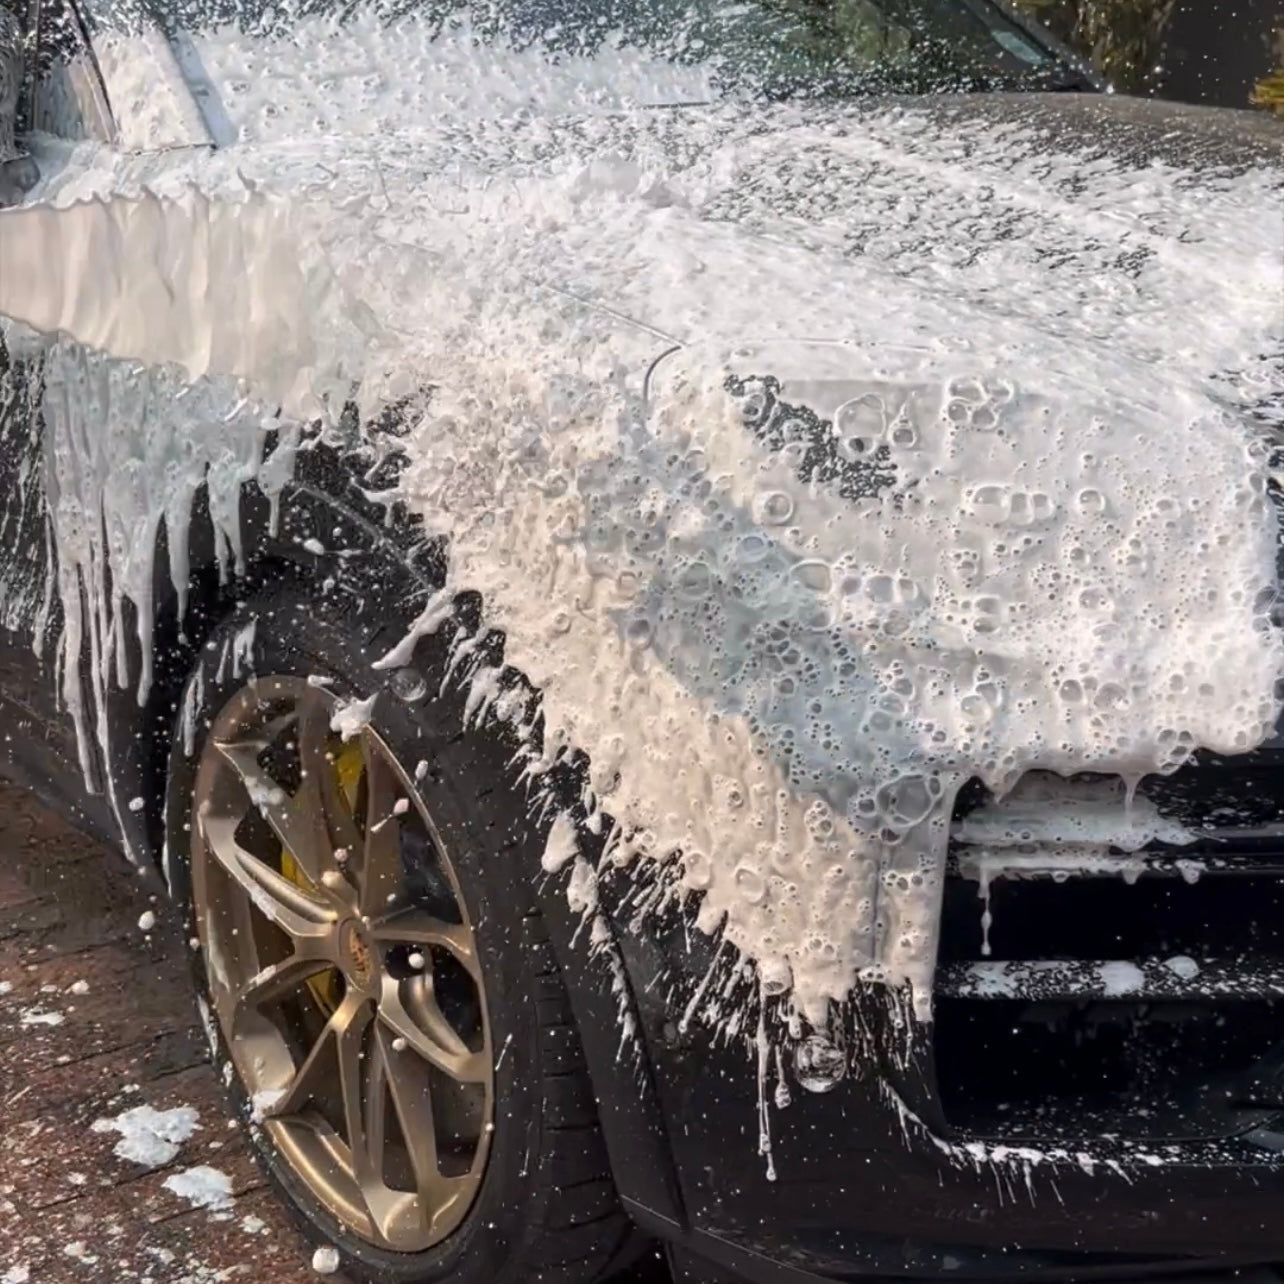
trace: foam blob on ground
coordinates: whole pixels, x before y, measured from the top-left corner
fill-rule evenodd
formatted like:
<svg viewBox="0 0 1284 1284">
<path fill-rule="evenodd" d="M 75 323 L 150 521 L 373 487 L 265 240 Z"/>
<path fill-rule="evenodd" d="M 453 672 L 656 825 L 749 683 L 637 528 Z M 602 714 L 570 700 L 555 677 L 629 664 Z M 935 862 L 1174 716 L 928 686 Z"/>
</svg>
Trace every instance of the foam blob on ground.
<svg viewBox="0 0 1284 1284">
<path fill-rule="evenodd" d="M 228 1175 L 208 1165 L 198 1165 L 170 1174 L 163 1183 L 164 1188 L 196 1207 L 219 1211 L 226 1209 L 232 1203 L 232 1185 Z"/>
<path fill-rule="evenodd" d="M 20 1025 L 25 1028 L 42 1027 L 54 1027 L 64 1023 L 65 1018 L 62 1013 L 46 1011 L 39 1009 L 25 1009 L 19 1015 Z"/>
<path fill-rule="evenodd" d="M 317 1248 L 314 1252 L 311 1263 L 313 1271 L 320 1275 L 332 1275 L 339 1269 L 340 1261 L 338 1250 L 332 1246 L 326 1245 Z"/>
<path fill-rule="evenodd" d="M 169 1163 L 176 1157 L 183 1142 L 189 1139 L 198 1127 L 198 1113 L 193 1107 L 184 1106 L 162 1111 L 145 1104 L 128 1110 L 115 1117 L 98 1119 L 90 1126 L 94 1133 L 117 1132 L 120 1137 L 113 1150 L 118 1157 L 150 1167 L 157 1167 Z"/>
</svg>

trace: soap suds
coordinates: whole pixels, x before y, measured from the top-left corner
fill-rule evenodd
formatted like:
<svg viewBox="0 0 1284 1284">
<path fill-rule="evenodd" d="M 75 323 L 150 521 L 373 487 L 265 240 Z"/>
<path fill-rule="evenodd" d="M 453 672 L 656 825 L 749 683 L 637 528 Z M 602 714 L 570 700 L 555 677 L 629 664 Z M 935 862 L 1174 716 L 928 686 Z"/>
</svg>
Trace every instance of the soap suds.
<svg viewBox="0 0 1284 1284">
<path fill-rule="evenodd" d="M 326 1245 L 317 1248 L 314 1252 L 311 1263 L 313 1271 L 319 1275 L 330 1275 L 335 1273 L 341 1264 L 338 1250 L 332 1246 Z"/>
<path fill-rule="evenodd" d="M 370 723 L 378 693 L 363 699 L 352 699 L 336 704 L 331 717 L 330 727 L 346 742 L 357 735 Z"/>
<path fill-rule="evenodd" d="M 1132 777 L 1179 767 L 1198 744 L 1236 753 L 1257 744 L 1273 727 L 1280 647 L 1266 615 L 1274 596 L 1274 518 L 1265 496 L 1261 456 L 1244 427 L 1192 390 L 1166 390 L 1100 356 L 1095 387 L 1044 362 L 1020 377 L 1034 354 L 1010 351 L 1000 372 L 933 347 L 904 352 L 854 344 L 684 355 L 641 434 L 631 427 L 627 402 L 592 420 L 511 369 L 513 399 L 542 406 L 546 432 L 531 468 L 516 435 L 506 445 L 451 432 L 478 414 L 439 390 L 417 429 L 406 486 L 428 521 L 451 534 L 451 583 L 481 591 L 489 625 L 505 630 L 511 659 L 543 694 L 544 762 L 571 744 L 589 751 L 593 799 L 625 828 L 610 857 L 642 878 L 669 876 L 676 861 L 682 891 L 699 901 L 696 923 L 728 940 L 820 1027 L 859 978 L 911 985 L 921 1017 L 928 1014 L 945 841 L 955 789 L 976 776 L 1001 795 L 1030 770 L 1113 772 Z M 556 823 L 544 868 L 568 862 L 573 909 L 586 904 L 588 884 L 566 822 Z M 748 374 L 773 363 L 804 368 L 796 384 Z M 1139 454 L 1138 443 L 1164 434 L 1163 458 Z M 557 599 L 580 604 L 569 628 L 554 604 Z M 508 453 L 508 469 L 481 466 Z"/>
<path fill-rule="evenodd" d="M 718 947 L 751 1011 L 710 990 L 681 998 L 689 1013 L 733 1029 L 757 1052 L 765 995 L 822 1030 L 858 982 L 900 985 L 927 1018 L 953 793 L 974 776 L 1002 795 L 1031 770 L 1142 775 L 1179 766 L 1197 746 L 1243 753 L 1275 725 L 1281 646 L 1268 614 L 1275 595 L 1276 522 L 1266 495 L 1267 454 L 1245 407 L 1281 391 L 1270 319 L 1283 284 L 1274 216 L 1280 177 L 1264 169 L 1208 177 L 1048 149 L 1034 132 L 906 106 L 718 104 L 679 112 L 603 114 L 564 88 L 516 100 L 533 114 L 514 130 L 511 104 L 473 118 L 467 85 L 409 132 L 386 132 L 322 84 L 326 111 L 351 111 L 304 147 L 273 144 L 309 123 L 271 125 L 260 95 L 234 122 L 251 146 L 101 166 L 72 163 L 38 193 L 43 204 L 0 217 L 0 311 L 45 334 L 49 489 L 62 616 L 61 679 L 88 771 L 92 741 L 110 761 L 109 688 L 150 685 L 155 542 L 164 518 L 176 593 L 187 586 L 187 525 L 196 488 L 206 482 L 222 574 L 243 568 L 238 495 L 251 478 L 279 495 L 293 455 L 262 456 L 267 435 L 315 418 L 324 430 L 350 394 L 368 412 L 395 400 L 406 405 L 408 465 L 397 495 L 449 542 L 449 580 L 383 667 L 409 666 L 419 639 L 449 629 L 470 722 L 494 715 L 530 736 L 531 714 L 458 626 L 454 595 L 477 591 L 514 664 L 541 693 L 542 747 L 524 766 L 535 786 L 577 748 L 592 764 L 580 805 L 533 798 L 551 830 L 543 859 L 628 987 L 602 904 L 603 879 L 631 880 L 635 927 L 678 899 Z M 270 57 L 276 75 L 315 73 L 307 54 L 224 32 L 199 46 L 213 74 L 230 84 Z M 388 30 L 356 22 L 343 39 L 376 51 Z M 127 665 L 125 602 L 135 607 L 141 670 Z M 450 68 L 461 50 L 428 42 L 419 59 Z M 369 718 L 360 701 L 341 712 L 345 737 Z M 1134 809 L 1128 841 L 1161 824 Z M 49 271 L 89 261 L 113 263 L 115 272 Z M 675 75 L 666 94 L 700 87 Z"/>
<path fill-rule="evenodd" d="M 127 1110 L 112 1118 L 101 1118 L 93 1122 L 90 1130 L 96 1133 L 116 1132 L 120 1135 L 113 1152 L 120 1158 L 151 1167 L 157 1167 L 169 1163 L 176 1157 L 183 1142 L 187 1141 L 198 1128 L 198 1113 L 194 1108 L 186 1106 L 160 1111 L 148 1105 L 141 1105 Z"/>
<path fill-rule="evenodd" d="M 1198 836 L 1178 822 L 1161 815 L 1155 803 L 1116 778 L 1067 779 L 1034 770 L 1023 776 L 1012 790 L 1000 799 L 991 798 L 962 818 L 952 829 L 959 875 L 976 880 L 981 903 L 982 955 L 990 956 L 993 924 L 992 893 L 996 879 L 1046 878 L 1062 883 L 1076 877 L 1112 875 L 1134 884 L 1146 870 L 1146 858 L 1140 850 L 1154 843 L 1179 848 L 1195 843 Z M 1173 863 L 1187 881 L 1199 877 L 1200 863 L 1178 858 Z"/>
<path fill-rule="evenodd" d="M 54 1027 L 64 1024 L 65 1018 L 62 1013 L 33 1008 L 24 1010 L 19 1015 L 19 1023 L 23 1028 L 44 1027 Z"/>
<path fill-rule="evenodd" d="M 1024 776 L 1001 801 L 991 800 L 968 813 L 954 829 L 954 838 L 961 843 L 990 850 L 1017 848 L 1033 843 L 1076 848 L 1099 848 L 1131 853 L 1153 842 L 1179 847 L 1195 843 L 1199 836 L 1172 819 L 1162 816 L 1152 800 L 1129 793 L 1122 779 L 1064 779 L 1052 775 L 1033 773 Z"/>
<path fill-rule="evenodd" d="M 558 873 L 571 861 L 577 857 L 579 849 L 575 825 L 570 815 L 560 811 L 555 817 L 549 831 L 541 863 L 543 870 L 547 873 Z"/>
<path fill-rule="evenodd" d="M 1194 959 L 1184 955 L 1178 955 L 1166 960 L 1165 966 L 1179 978 L 1187 981 L 1194 980 L 1200 973 L 1201 969 L 1199 964 Z"/>
<path fill-rule="evenodd" d="M 163 1183 L 163 1187 L 195 1207 L 221 1212 L 229 1207 L 232 1201 L 232 1187 L 230 1178 L 224 1173 L 207 1165 L 198 1165 L 170 1174 Z"/>
<path fill-rule="evenodd" d="M 251 1119 L 256 1123 L 261 1123 L 267 1114 L 269 1114 L 285 1094 L 285 1089 L 267 1089 L 256 1092 L 251 1099 Z"/>
<path fill-rule="evenodd" d="M 492 47 L 480 58 L 477 45 L 484 37 L 461 12 L 452 23 L 439 23 L 438 14 L 406 14 L 387 24 L 367 8 L 342 24 L 327 16 L 292 19 L 288 32 L 250 41 L 228 26 L 198 34 L 192 44 L 208 77 L 223 89 L 222 101 L 239 141 L 268 142 L 288 139 L 304 133 L 341 131 L 351 136 L 380 136 L 413 122 L 426 122 L 443 115 L 511 119 L 515 113 L 544 114 L 556 112 L 607 113 L 642 105 L 706 101 L 715 96 L 708 70 L 698 65 L 682 67 L 649 55 L 645 50 L 609 41 L 591 57 L 564 53 L 554 61 L 537 48 Z M 668 23 L 681 23 L 681 8 L 675 8 Z"/>
</svg>

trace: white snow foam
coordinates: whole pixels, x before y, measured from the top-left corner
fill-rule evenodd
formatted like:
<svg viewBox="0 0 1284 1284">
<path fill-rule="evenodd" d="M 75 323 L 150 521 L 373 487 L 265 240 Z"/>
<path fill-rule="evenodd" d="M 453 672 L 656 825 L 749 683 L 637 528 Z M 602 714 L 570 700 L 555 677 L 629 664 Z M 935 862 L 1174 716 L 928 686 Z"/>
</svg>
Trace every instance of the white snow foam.
<svg viewBox="0 0 1284 1284">
<path fill-rule="evenodd" d="M 163 1187 L 195 1207 L 209 1209 L 218 1213 L 226 1209 L 232 1204 L 232 1184 L 228 1175 L 208 1165 L 198 1165 L 170 1174 L 163 1183 Z"/>
<path fill-rule="evenodd" d="M 378 136 L 409 123 L 424 124 L 447 117 L 510 118 L 515 114 L 604 113 L 640 106 L 706 101 L 716 96 L 708 69 L 697 65 L 679 66 L 649 54 L 647 50 L 608 39 L 592 57 L 563 52 L 555 60 L 539 47 L 521 48 L 490 40 L 484 57 L 478 55 L 482 37 L 463 14 L 443 25 L 431 16 L 408 14 L 389 22 L 371 6 L 354 13 L 306 17 L 290 22 L 288 33 L 251 39 L 227 25 L 194 34 L 191 44 L 206 77 L 217 88 L 229 126 L 239 140 L 268 141 L 331 133 Z"/>
<path fill-rule="evenodd" d="M 1108 162 L 1031 155 L 1019 138 L 896 112 L 862 114 L 809 107 L 532 125 L 484 121 L 414 145 L 397 138 L 364 157 L 345 140 L 330 191 L 292 204 L 244 195 L 245 181 L 318 182 L 333 156 L 235 153 L 172 162 L 166 196 L 8 214 L 0 242 L 0 311 L 111 351 L 115 364 L 75 349 L 52 364 L 66 502 L 55 514 L 70 671 L 88 630 L 99 685 L 111 675 L 123 597 L 146 604 L 157 514 L 191 498 L 184 465 L 178 487 L 155 484 L 180 446 L 210 467 L 233 460 L 223 498 L 257 470 L 258 411 L 133 422 L 110 452 L 79 406 L 81 367 L 91 388 L 122 382 L 125 407 L 181 364 L 199 388 L 312 414 L 359 380 L 366 398 L 435 385 L 412 439 L 404 496 L 451 544 L 451 583 L 416 631 L 442 628 L 453 589 L 479 589 L 515 663 L 543 690 L 549 756 L 573 743 L 590 752 L 595 800 L 621 823 L 616 863 L 671 878 L 699 903 L 698 922 L 753 960 L 768 993 L 787 993 L 817 1023 L 859 977 L 909 983 L 926 1011 L 946 822 L 955 786 L 975 774 L 1000 792 L 1030 768 L 1142 774 L 1178 765 L 1196 745 L 1249 750 L 1273 723 L 1280 651 L 1266 614 L 1275 583 L 1265 463 L 1244 423 L 1209 399 L 1214 376 L 1257 358 L 1270 336 L 1262 307 L 1279 283 L 1270 175 L 1226 177 L 1202 186 L 1163 166 L 1120 176 Z M 848 245 L 852 221 L 895 209 L 909 222 L 868 251 Z M 832 335 L 841 345 L 744 346 L 745 336 Z M 494 671 L 477 674 L 470 717 L 500 704 Z M 644 400 L 642 374 L 668 336 L 689 350 L 657 371 Z M 596 887 L 573 858 L 571 895 L 596 914 Z M 106 510 L 129 538 L 101 541 L 96 517 Z M 238 197 L 221 205 L 183 188 L 193 180 Z M 103 484 L 123 471 L 140 479 L 141 498 Z M 114 190 L 116 174 L 81 174 L 82 190 Z M 445 203 L 436 175 L 465 156 Z M 234 502 L 215 523 L 232 537 Z M 1068 187 L 1064 213 L 1046 194 Z"/>
<path fill-rule="evenodd" d="M 799 352 L 691 353 L 668 378 L 644 429 L 620 405 L 614 418 L 512 370 L 511 417 L 489 412 L 487 434 L 467 393 L 439 390 L 418 429 L 407 489 L 428 520 L 452 535 L 451 584 L 479 590 L 516 663 L 543 693 L 547 760 L 565 743 L 589 751 L 595 800 L 624 826 L 613 860 L 654 872 L 676 856 L 681 887 L 699 901 L 697 921 L 755 961 L 768 992 L 786 992 L 817 1023 L 860 977 L 910 983 L 926 1016 L 948 819 L 957 786 L 974 775 L 1002 794 L 1028 770 L 1117 772 L 1128 777 L 1173 770 L 1199 744 L 1234 753 L 1258 743 L 1274 723 L 1281 651 L 1266 614 L 1274 598 L 1274 531 L 1260 454 L 1244 426 L 1196 393 L 1150 387 L 1140 374 L 1098 362 L 1098 384 L 1068 378 L 1014 351 L 1003 358 L 849 345 L 805 353 L 811 379 L 779 386 L 751 377 L 802 360 Z M 544 865 L 579 867 L 564 824 L 555 827 Z M 837 462 L 828 482 L 805 462 L 819 441 Z M 844 477 L 866 493 L 843 497 Z M 569 891 L 585 902 L 582 874 Z"/>
<path fill-rule="evenodd" d="M 183 1142 L 187 1141 L 198 1127 L 198 1113 L 193 1107 L 184 1106 L 162 1111 L 144 1104 L 127 1110 L 115 1117 L 95 1120 L 90 1129 L 95 1133 L 116 1132 L 120 1137 L 113 1151 L 118 1157 L 151 1167 L 157 1167 L 169 1163 L 176 1157 Z"/>
</svg>

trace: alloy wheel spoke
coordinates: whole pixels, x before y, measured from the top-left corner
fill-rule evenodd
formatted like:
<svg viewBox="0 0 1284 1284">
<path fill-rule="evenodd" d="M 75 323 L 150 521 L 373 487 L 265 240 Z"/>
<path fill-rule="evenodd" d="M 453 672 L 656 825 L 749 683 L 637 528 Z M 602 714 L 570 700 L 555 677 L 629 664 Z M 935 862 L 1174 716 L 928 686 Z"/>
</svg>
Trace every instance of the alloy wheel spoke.
<svg viewBox="0 0 1284 1284">
<path fill-rule="evenodd" d="M 324 938 L 305 938 L 299 951 L 282 961 L 263 968 L 245 982 L 236 992 L 235 1001 L 240 1008 L 256 1009 L 290 996 L 306 981 L 333 966 L 330 950 L 323 947 L 330 943 Z"/>
<path fill-rule="evenodd" d="M 359 913 L 370 916 L 386 913 L 402 889 L 403 873 L 401 866 L 400 832 L 401 820 L 396 808 L 404 793 L 401 782 L 391 764 L 368 733 L 362 732 L 362 745 L 366 774 L 365 832 L 360 864 L 356 872 Z"/>
<path fill-rule="evenodd" d="M 229 742 L 215 742 L 215 747 L 236 771 L 252 804 L 267 822 L 283 848 L 295 858 L 315 882 L 319 882 L 320 863 L 315 858 L 312 821 L 300 803 L 272 778 L 258 761 L 271 742 L 256 738 Z"/>
<path fill-rule="evenodd" d="M 381 1177 L 383 1156 L 387 1137 L 386 1103 L 387 1099 L 388 1059 L 381 1035 L 381 1030 L 376 1026 L 370 1045 L 366 1067 L 365 1094 L 362 1103 L 362 1131 L 365 1141 L 366 1167 L 369 1171 L 369 1177 Z M 354 1165 L 360 1180 L 360 1171 L 354 1157 Z"/>
<path fill-rule="evenodd" d="M 475 1180 L 471 1174 L 454 1177 L 443 1176 L 439 1165 L 436 1128 L 432 1098 L 417 1062 L 413 1070 L 407 1067 L 406 1054 L 393 1048 L 387 1031 L 376 1029 L 376 1037 L 386 1069 L 386 1084 L 408 1153 L 418 1191 L 430 1216 L 440 1217 L 452 1201 L 470 1190 Z"/>
<path fill-rule="evenodd" d="M 378 1018 L 396 1038 L 405 1039 L 406 1047 L 457 1082 L 479 1084 L 487 1081 L 490 1067 L 485 1052 L 473 1052 L 443 1014 L 433 993 L 433 981 L 430 973 L 423 973 L 403 981 L 384 975 L 378 1009 Z M 408 997 L 403 999 L 403 987 Z"/>
<path fill-rule="evenodd" d="M 332 933 L 336 917 L 333 908 L 314 899 L 280 873 L 242 847 L 235 839 L 238 819 L 215 814 L 208 806 L 198 812 L 198 821 L 208 847 L 220 866 L 245 893 L 258 911 L 297 942 L 325 940 Z"/>
<path fill-rule="evenodd" d="M 351 1156 L 353 1176 L 364 1193 L 372 1187 L 382 1185 L 383 1113 L 382 1090 L 368 1093 L 375 1103 L 372 1109 L 367 1102 L 367 1090 L 376 1086 L 371 1082 L 374 1059 L 365 1052 L 365 1035 L 374 1014 L 369 1000 L 350 994 L 335 1013 L 336 1018 L 348 1007 L 348 1015 L 335 1028 L 335 1045 L 339 1074 L 339 1086 L 343 1109 L 345 1137 Z"/>
<path fill-rule="evenodd" d="M 388 915 L 373 922 L 370 929 L 371 937 L 382 945 L 406 945 L 429 948 L 436 947 L 446 950 L 462 964 L 477 983 L 481 983 L 480 965 L 472 931 L 466 925 L 449 923 L 423 910 L 413 908 Z"/>
<path fill-rule="evenodd" d="M 342 844 L 334 842 L 326 812 L 318 805 L 326 776 L 333 776 L 333 769 L 321 754 L 321 771 L 312 770 L 305 759 L 305 741 L 314 731 L 308 719 L 310 706 L 303 706 L 296 715 L 275 720 L 255 735 L 214 741 L 214 746 L 238 775 L 252 804 L 268 824 L 283 847 L 318 888 L 326 871 L 335 868 L 334 848 Z M 261 758 L 290 723 L 295 722 L 302 777 L 298 789 L 291 795 L 260 762 Z"/>
<path fill-rule="evenodd" d="M 301 1114 L 310 1102 L 326 1095 L 336 1064 L 340 1075 L 340 1090 L 345 1102 L 345 1124 L 346 1118 L 347 1079 L 344 1074 L 345 1050 L 351 1047 L 354 1037 L 358 1047 L 372 1016 L 370 1001 L 360 994 L 350 993 L 344 997 L 297 1068 L 289 1083 L 269 1109 L 264 1111 L 265 1117 L 276 1118 Z"/>
<path fill-rule="evenodd" d="M 353 1153 L 354 1175 L 369 1215 L 381 1234 L 390 1239 L 400 1230 L 415 1229 L 422 1220 L 410 1194 L 389 1187 L 384 1176 L 385 1151 L 388 1135 L 387 1103 L 389 1096 L 390 1056 L 394 1056 L 377 1025 L 371 1038 L 365 1069 L 365 1084 L 362 1104 L 362 1149 Z"/>
</svg>

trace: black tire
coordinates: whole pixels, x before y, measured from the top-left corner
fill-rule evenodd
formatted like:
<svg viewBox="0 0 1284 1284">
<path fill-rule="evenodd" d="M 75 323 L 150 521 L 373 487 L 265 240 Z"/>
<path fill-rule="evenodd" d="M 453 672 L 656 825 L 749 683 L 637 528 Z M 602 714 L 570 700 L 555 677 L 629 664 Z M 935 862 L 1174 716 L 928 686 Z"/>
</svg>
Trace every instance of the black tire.
<svg viewBox="0 0 1284 1284">
<path fill-rule="evenodd" d="M 336 696 L 364 698 L 379 691 L 371 723 L 404 764 L 432 764 L 419 789 L 456 867 L 475 929 L 485 977 L 497 1063 L 494 1131 L 487 1170 L 474 1206 L 459 1229 L 434 1249 L 412 1254 L 390 1253 L 346 1232 L 286 1163 L 251 1117 L 251 1104 L 235 1076 L 229 1090 L 260 1162 L 313 1243 L 337 1247 L 345 1272 L 376 1284 L 593 1284 L 618 1257 L 633 1234 L 617 1200 L 578 1035 L 557 963 L 536 905 L 534 884 L 549 822 L 532 817 L 502 726 L 489 718 L 464 726 L 464 695 L 456 682 L 444 683 L 448 661 L 444 641 L 424 639 L 414 657 L 427 689 L 419 701 L 402 700 L 372 663 L 396 641 L 361 613 L 357 604 L 313 596 L 300 584 L 263 590 L 217 627 L 203 648 L 181 704 L 193 699 L 196 718 L 176 731 L 170 761 L 166 822 L 169 870 L 175 901 L 185 914 L 188 937 L 194 936 L 189 860 L 191 800 L 196 769 L 212 717 L 248 680 L 245 664 L 237 676 L 224 658 L 232 639 L 254 624 L 251 666 L 260 675 L 323 675 Z M 208 1004 L 209 988 L 203 958 L 193 952 L 197 991 Z M 207 1022 L 219 1065 L 231 1058 L 213 1020 Z"/>
</svg>

